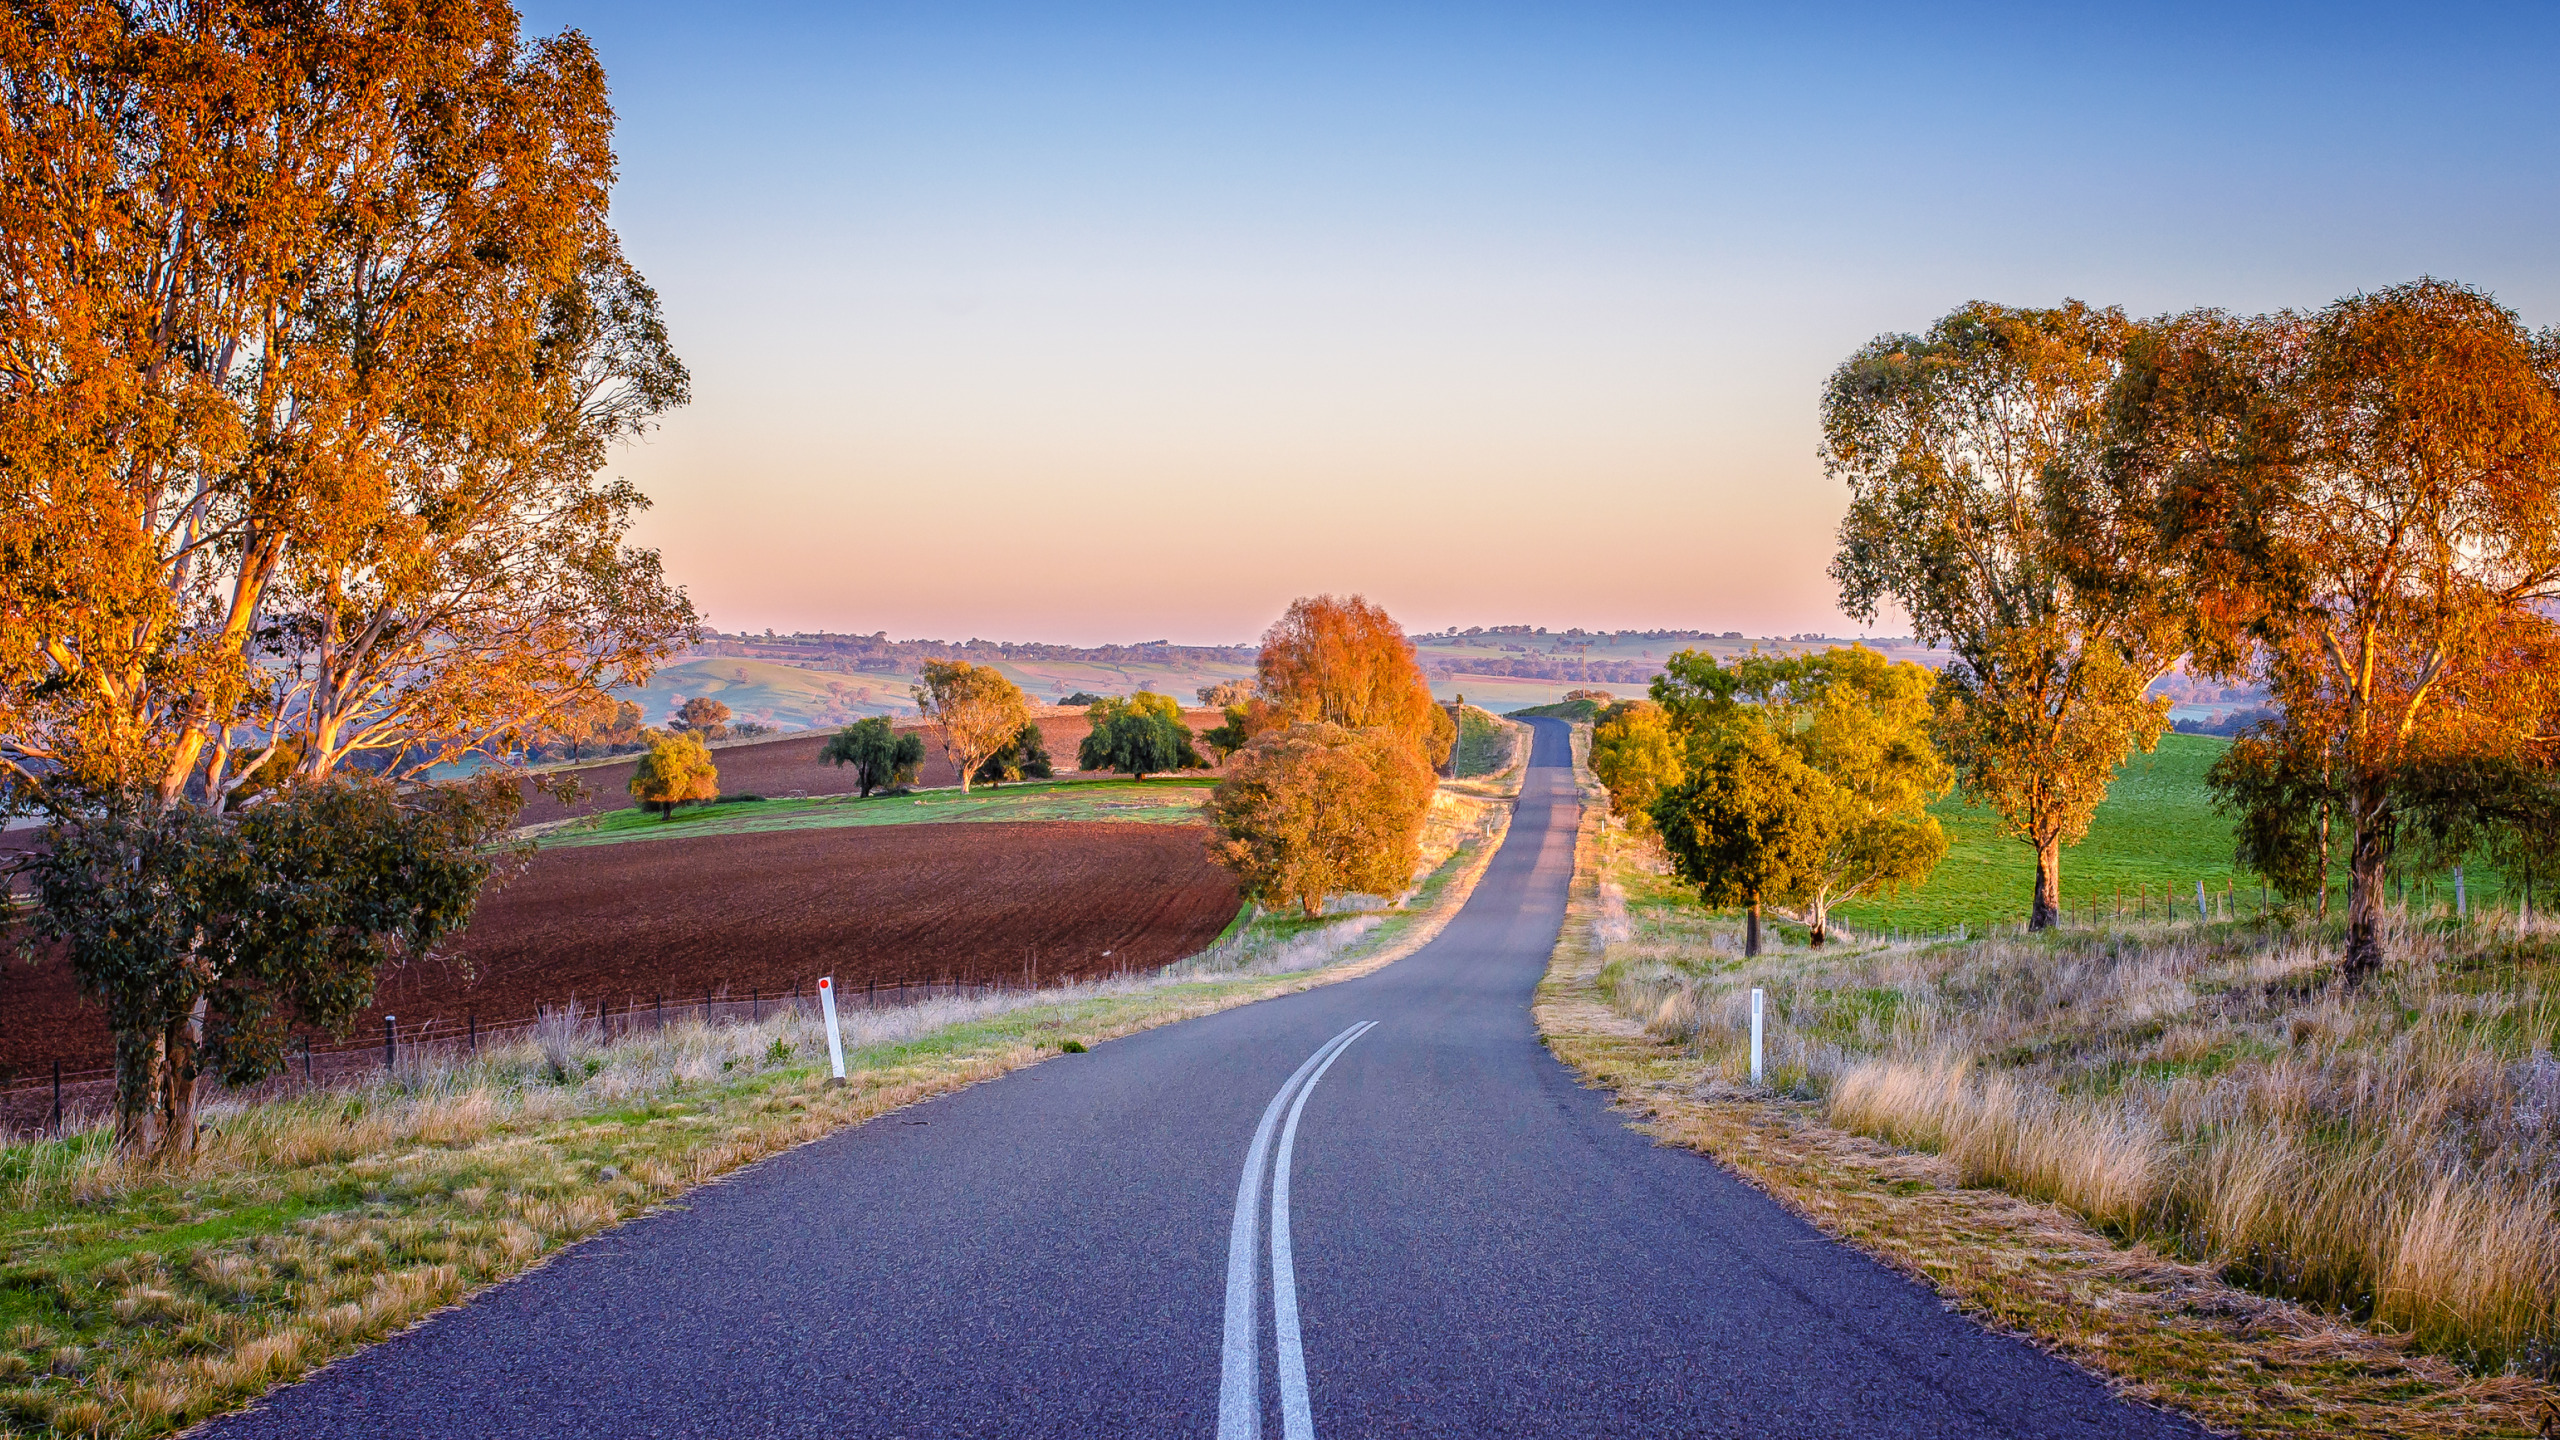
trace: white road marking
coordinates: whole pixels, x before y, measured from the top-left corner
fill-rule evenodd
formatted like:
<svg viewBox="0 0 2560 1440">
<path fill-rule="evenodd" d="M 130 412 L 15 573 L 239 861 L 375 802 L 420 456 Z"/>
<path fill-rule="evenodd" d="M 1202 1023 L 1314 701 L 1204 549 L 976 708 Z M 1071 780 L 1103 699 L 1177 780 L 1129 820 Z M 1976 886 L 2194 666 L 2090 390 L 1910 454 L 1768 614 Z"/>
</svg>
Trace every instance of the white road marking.
<svg viewBox="0 0 2560 1440">
<path fill-rule="evenodd" d="M 1258 1205 L 1273 1134 L 1283 1111 L 1304 1080 L 1371 1023 L 1361 1021 L 1326 1043 L 1295 1071 L 1266 1108 L 1246 1156 L 1231 1229 L 1218 1428 L 1219 1440 L 1259 1440 L 1260 1422 L 1256 1291 L 1259 1265 Z"/>
<path fill-rule="evenodd" d="M 1378 1022 L 1362 1022 L 1335 1046 L 1298 1089 L 1283 1128 L 1273 1169 L 1271 1212 L 1271 1243 L 1278 1379 L 1285 1440 L 1315 1440 L 1300 1332 L 1290 1232 L 1290 1185 L 1294 1140 L 1302 1111 L 1322 1076 L 1349 1046 Z"/>
</svg>

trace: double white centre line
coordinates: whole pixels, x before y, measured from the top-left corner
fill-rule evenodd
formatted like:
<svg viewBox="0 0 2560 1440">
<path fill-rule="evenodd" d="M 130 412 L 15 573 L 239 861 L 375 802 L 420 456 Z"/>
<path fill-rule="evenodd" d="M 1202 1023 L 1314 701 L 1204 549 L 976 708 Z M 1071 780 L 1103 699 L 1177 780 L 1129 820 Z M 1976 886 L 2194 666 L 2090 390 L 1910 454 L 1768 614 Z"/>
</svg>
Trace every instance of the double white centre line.
<svg viewBox="0 0 2560 1440">
<path fill-rule="evenodd" d="M 1285 1440 L 1314 1440 L 1300 1330 L 1291 1248 L 1289 1206 L 1291 1159 L 1300 1116 L 1316 1083 L 1339 1055 L 1378 1022 L 1363 1020 L 1333 1038 L 1308 1058 L 1279 1090 L 1265 1110 L 1246 1155 L 1231 1228 L 1218 1429 L 1219 1440 L 1259 1440 L 1261 1413 L 1256 1293 L 1260 1265 L 1258 1211 L 1266 1168 L 1273 1171 L 1271 1190 L 1271 1249 L 1278 1378 Z M 1276 1165 L 1271 1152 L 1275 1128 L 1279 1131 Z"/>
</svg>

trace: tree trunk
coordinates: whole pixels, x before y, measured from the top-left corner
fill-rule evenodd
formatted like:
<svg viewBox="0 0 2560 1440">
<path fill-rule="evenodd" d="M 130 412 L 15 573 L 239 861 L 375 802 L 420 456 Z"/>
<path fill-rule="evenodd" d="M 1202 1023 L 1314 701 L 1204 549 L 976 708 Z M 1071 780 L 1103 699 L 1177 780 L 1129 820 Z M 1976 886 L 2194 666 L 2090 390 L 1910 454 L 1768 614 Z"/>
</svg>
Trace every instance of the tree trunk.
<svg viewBox="0 0 2560 1440">
<path fill-rule="evenodd" d="M 152 1158 L 159 1161 L 180 1160 L 194 1153 L 200 1092 L 200 1054 L 208 1005 L 206 998 L 199 996 L 187 1014 L 168 1027 L 160 1070 L 159 1131 Z"/>
<path fill-rule="evenodd" d="M 1745 957 L 1756 957 L 1761 953 L 1762 935 L 1761 906 L 1755 898 L 1747 908 L 1745 947 Z"/>
<path fill-rule="evenodd" d="M 1828 939 L 1827 904 L 1817 897 L 1809 906 L 1810 931 L 1809 944 L 1811 948 L 1819 949 L 1825 946 Z"/>
<path fill-rule="evenodd" d="M 119 1152 L 133 1154 L 148 1151 L 156 1140 L 162 1035 L 155 1030 L 120 1032 L 116 1037 L 115 1145 Z"/>
<path fill-rule="evenodd" d="M 2387 816 L 2381 776 L 2360 776 L 2352 800 L 2354 828 L 2350 861 L 2350 889 L 2347 940 L 2342 972 L 2349 987 L 2359 986 L 2379 970 L 2383 961 L 2383 924 L 2388 853 Z"/>
<path fill-rule="evenodd" d="M 2032 931 L 2053 928 L 2059 921 L 2059 836 L 2039 840 L 2036 847 L 2036 872 L 2029 927 Z"/>
<path fill-rule="evenodd" d="M 2319 806 L 2319 889 L 2316 920 L 2325 925 L 2329 907 L 2329 888 L 2327 878 L 2330 870 L 2331 848 L 2330 826 L 2331 822 L 2330 805 L 2325 801 Z"/>
</svg>

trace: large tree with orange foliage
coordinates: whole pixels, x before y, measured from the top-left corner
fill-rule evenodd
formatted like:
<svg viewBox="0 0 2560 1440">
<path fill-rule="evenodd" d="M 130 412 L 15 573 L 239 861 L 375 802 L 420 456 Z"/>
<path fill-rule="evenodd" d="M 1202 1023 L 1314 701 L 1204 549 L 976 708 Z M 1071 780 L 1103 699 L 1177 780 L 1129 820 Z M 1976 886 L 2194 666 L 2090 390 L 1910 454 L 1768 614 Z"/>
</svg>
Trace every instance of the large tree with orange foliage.
<svg viewBox="0 0 2560 1440">
<path fill-rule="evenodd" d="M 0 399 L 0 776 L 19 800 L 41 802 L 53 781 L 136 785 L 221 808 L 231 787 L 281 754 L 303 778 L 325 778 L 352 758 L 397 776 L 512 742 L 614 685 L 639 679 L 692 630 L 693 613 L 650 553 L 621 543 L 642 496 L 598 474 L 608 446 L 686 395 L 651 290 L 623 259 L 607 219 L 612 121 L 601 68 L 575 32 L 527 42 L 506 0 L 106 6 L 30 0 L 0 18 Z"/>
<path fill-rule="evenodd" d="M 1270 710 L 1264 723 L 1293 724 L 1324 722 L 1352 730 L 1385 729 L 1397 735 L 1430 765 L 1443 764 L 1456 737 L 1455 724 L 1435 700 L 1403 630 L 1383 609 L 1360 596 L 1299 598 L 1263 637 L 1257 665 L 1257 689 Z"/>
<path fill-rule="evenodd" d="M 650 288 L 623 258 L 606 213 L 614 163 L 604 74 L 581 35 L 527 41 L 507 0 L 22 1 L 0 9 L 0 683 L 0 807 L 50 809 L 57 824 L 39 869 L 42 920 L 115 1019 L 122 1141 L 183 1150 L 191 1142 L 196 1056 L 227 1053 L 235 1082 L 272 1068 L 287 1023 L 342 1024 L 365 1002 L 379 966 L 418 953 L 465 922 L 487 867 L 479 848 L 513 816 L 516 786 L 493 779 L 482 794 L 392 784 L 474 751 L 501 752 L 646 674 L 693 630 L 693 611 L 650 553 L 622 543 L 642 496 L 599 473 L 608 450 L 687 393 Z M 309 951 L 292 987 L 267 972 L 282 944 Z"/>
<path fill-rule="evenodd" d="M 2263 676 L 2284 708 L 2287 751 L 2314 757 L 2352 832 L 2346 975 L 2361 980 L 2382 964 L 2385 868 L 2397 833 L 2454 769 L 2548 764 L 2560 640 L 2549 610 L 2560 597 L 2560 336 L 2532 334 L 2484 292 L 2425 279 L 2340 301 L 2317 314 L 2284 313 L 2244 320 L 2209 312 L 2164 321 L 2133 347 L 2117 405 L 2121 485 L 2155 497 L 2180 578 L 2195 595 L 2200 656 L 2211 669 Z"/>
</svg>

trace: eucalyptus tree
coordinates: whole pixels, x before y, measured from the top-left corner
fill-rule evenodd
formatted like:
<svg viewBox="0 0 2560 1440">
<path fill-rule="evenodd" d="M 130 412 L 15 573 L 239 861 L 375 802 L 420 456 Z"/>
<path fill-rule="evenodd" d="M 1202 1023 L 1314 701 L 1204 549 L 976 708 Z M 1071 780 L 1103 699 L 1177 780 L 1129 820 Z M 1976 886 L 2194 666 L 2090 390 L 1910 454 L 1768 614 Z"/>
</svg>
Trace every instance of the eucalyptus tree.
<svg viewBox="0 0 2560 1440">
<path fill-rule="evenodd" d="M 2350 826 L 2347 976 L 2359 981 L 2382 964 L 2386 868 L 2399 830 L 2491 793 L 2529 794 L 2554 761 L 2554 714 L 2560 714 L 2560 515 L 2560 334 L 2531 332 L 2483 291 L 2425 279 L 2341 300 L 2318 312 L 2238 318 L 2205 311 L 2162 322 L 2134 348 L 2116 409 L 2121 490 L 2155 505 L 2174 581 L 2192 595 L 2200 653 L 2212 667 L 2262 678 L 2284 711 L 2292 749 L 2321 757 L 2324 789 Z"/>
<path fill-rule="evenodd" d="M 1938 740 L 1968 796 L 1990 807 L 2035 856 L 2030 925 L 2049 928 L 2060 918 L 2060 850 L 2083 836 L 2119 765 L 2166 730 L 2167 705 L 2144 694 L 2181 654 L 2180 605 L 2157 577 L 2155 512 L 2109 485 L 2107 402 L 2133 327 L 2119 311 L 2071 303 L 2045 310 L 1968 303 L 1920 334 L 1885 334 L 1836 369 L 1823 396 L 1825 470 L 1851 492 L 1832 569 L 1846 612 L 1871 622 L 1888 603 L 1908 614 L 1916 637 L 1949 652 L 1937 689 Z"/>
</svg>

